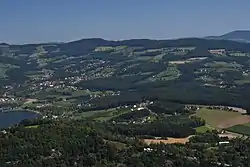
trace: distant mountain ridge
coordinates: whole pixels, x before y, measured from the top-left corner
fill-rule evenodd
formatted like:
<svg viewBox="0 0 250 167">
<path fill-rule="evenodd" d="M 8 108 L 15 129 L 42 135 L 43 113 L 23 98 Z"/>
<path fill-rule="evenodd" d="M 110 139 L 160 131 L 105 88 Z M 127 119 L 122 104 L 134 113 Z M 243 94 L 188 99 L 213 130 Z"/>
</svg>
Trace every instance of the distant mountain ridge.
<svg viewBox="0 0 250 167">
<path fill-rule="evenodd" d="M 203 41 L 204 39 L 211 40 L 229 40 L 237 42 L 243 42 L 250 43 L 250 30 L 237 30 L 218 36 L 208 36 L 201 38 L 203 37 L 190 37 L 174 39 L 166 39 L 162 40 L 150 39 L 137 39 L 117 40 L 107 40 L 100 38 L 85 38 L 83 39 L 66 42 L 49 42 L 37 43 L 17 44 L 9 44 L 4 42 L 0 42 L 0 46 L 6 46 L 10 45 L 15 46 L 19 46 L 38 45 L 66 45 L 85 44 L 92 45 L 90 44 L 101 45 L 114 45 L 131 43 L 137 45 L 141 45 L 141 43 L 156 44 L 161 44 L 166 43 L 170 44 L 171 43 L 176 43 L 173 41 L 177 41 L 186 43 L 186 41 L 193 40 L 197 41 L 198 40 Z"/>
<path fill-rule="evenodd" d="M 0 46 L 8 46 L 10 44 L 4 43 L 0 43 Z"/>
<path fill-rule="evenodd" d="M 52 54 L 61 54 L 75 56 L 87 54 L 92 51 L 99 46 L 110 46 L 114 47 L 121 46 L 136 47 L 140 47 L 150 49 L 154 49 L 172 47 L 196 47 L 210 49 L 218 49 L 222 48 L 228 50 L 238 50 L 246 52 L 250 52 L 250 43 L 231 40 L 219 39 L 223 37 L 208 37 L 206 38 L 185 38 L 165 40 L 141 39 L 134 39 L 114 41 L 102 39 L 103 38 L 90 38 L 74 41 L 62 43 L 48 43 L 32 44 L 16 45 L 12 45 L 1 42 L 0 49 L 2 49 L 7 46 L 8 46 L 10 50 L 19 50 L 19 54 L 28 54 L 36 52 L 38 46 L 43 45 L 46 50 L 56 50 L 57 48 L 57 53 Z M 222 35 L 225 37 L 226 35 Z"/>
<path fill-rule="evenodd" d="M 92 51 L 99 46 L 111 46 L 115 47 L 118 46 L 141 47 L 149 49 L 153 49 L 171 47 L 199 47 L 209 49 L 215 49 L 222 48 L 232 50 L 239 50 L 247 52 L 250 52 L 250 43 L 246 43 L 229 40 L 214 39 L 194 38 L 187 38 L 167 40 L 163 40 L 141 39 L 135 39 L 115 41 L 111 41 L 100 38 L 90 38 L 86 39 L 82 39 L 65 43 L 59 43 L 55 44 L 49 43 L 34 44 L 14 45 L 9 45 L 2 42 L 2 47 L 8 46 L 10 50 L 20 50 L 19 54 L 27 54 L 34 53 L 39 45 L 44 45 L 47 50 L 59 49 L 60 52 L 55 53 L 57 54 L 61 54 L 74 56 L 87 54 Z"/>
<path fill-rule="evenodd" d="M 250 43 L 250 30 L 235 30 L 237 31 L 233 31 L 220 36 L 209 36 L 204 38 L 209 39 L 227 40 L 230 40 L 240 42 L 245 42 Z"/>
</svg>

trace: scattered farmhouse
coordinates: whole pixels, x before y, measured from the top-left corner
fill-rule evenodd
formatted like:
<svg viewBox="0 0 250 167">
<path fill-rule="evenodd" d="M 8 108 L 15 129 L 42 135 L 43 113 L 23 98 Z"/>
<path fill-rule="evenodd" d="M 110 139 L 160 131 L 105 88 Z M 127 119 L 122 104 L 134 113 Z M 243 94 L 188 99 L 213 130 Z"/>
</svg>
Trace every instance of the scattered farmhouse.
<svg viewBox="0 0 250 167">
<path fill-rule="evenodd" d="M 212 49 L 208 51 L 212 54 L 222 55 L 226 53 L 226 50 L 224 49 Z"/>
</svg>

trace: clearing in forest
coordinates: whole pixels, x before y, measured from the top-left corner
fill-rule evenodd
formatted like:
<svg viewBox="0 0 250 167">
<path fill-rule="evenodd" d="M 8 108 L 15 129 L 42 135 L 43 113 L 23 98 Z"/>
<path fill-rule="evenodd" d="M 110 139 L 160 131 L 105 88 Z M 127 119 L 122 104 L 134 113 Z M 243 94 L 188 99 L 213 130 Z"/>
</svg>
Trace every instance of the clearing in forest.
<svg viewBox="0 0 250 167">
<path fill-rule="evenodd" d="M 203 126 L 202 126 L 195 128 L 196 132 L 199 133 L 206 133 L 208 131 L 212 131 L 213 129 L 213 128 L 205 125 Z"/>
</svg>

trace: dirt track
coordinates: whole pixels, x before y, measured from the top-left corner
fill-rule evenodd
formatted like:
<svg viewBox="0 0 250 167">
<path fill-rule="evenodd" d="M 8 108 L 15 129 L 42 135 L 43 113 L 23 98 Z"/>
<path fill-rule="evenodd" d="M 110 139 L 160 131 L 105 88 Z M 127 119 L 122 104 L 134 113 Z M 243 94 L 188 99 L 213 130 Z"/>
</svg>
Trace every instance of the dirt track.
<svg viewBox="0 0 250 167">
<path fill-rule="evenodd" d="M 226 131 L 227 132 L 223 134 L 219 134 L 219 137 L 229 137 L 227 138 L 231 139 L 239 137 L 242 137 L 242 135 L 240 134 L 230 132 Z"/>
<path fill-rule="evenodd" d="M 195 135 L 191 135 L 191 136 L 184 138 L 171 138 L 171 137 L 166 140 L 156 139 L 143 139 L 144 142 L 149 145 L 150 144 L 158 144 L 162 143 L 167 144 L 177 144 L 177 143 L 181 144 L 185 144 L 190 141 L 188 140 Z M 221 137 L 229 137 L 227 138 L 231 139 L 239 137 L 242 137 L 242 135 L 235 133 L 229 132 L 227 132 L 223 134 L 218 134 L 220 138 Z"/>
</svg>

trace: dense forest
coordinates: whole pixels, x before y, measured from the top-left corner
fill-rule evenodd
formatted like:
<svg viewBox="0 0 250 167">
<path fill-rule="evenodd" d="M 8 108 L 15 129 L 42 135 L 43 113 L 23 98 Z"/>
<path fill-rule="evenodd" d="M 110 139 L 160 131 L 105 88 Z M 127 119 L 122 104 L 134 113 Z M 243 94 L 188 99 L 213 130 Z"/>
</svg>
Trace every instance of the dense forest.
<svg viewBox="0 0 250 167">
<path fill-rule="evenodd" d="M 13 166 L 24 167 L 43 166 L 97 166 L 111 166 L 109 167 L 124 166 L 133 167 L 144 166 L 148 167 L 155 166 L 159 167 L 166 166 L 175 167 L 188 166 L 193 167 L 204 166 L 209 167 L 230 165 L 228 166 L 248 166 L 250 151 L 250 141 L 247 139 L 238 139 L 230 140 L 230 143 L 225 145 L 218 145 L 218 142 L 227 141 L 227 138 L 220 138 L 216 133 L 212 132 L 196 136 L 190 139 L 190 142 L 184 145 L 180 144 L 164 145 L 166 144 L 157 144 L 146 145 L 137 138 L 125 138 L 116 133 L 112 132 L 112 127 L 106 129 L 99 125 L 92 122 L 74 121 L 65 121 L 44 122 L 36 127 L 20 125 L 19 127 L 12 128 L 0 133 L 0 165 L 4 167 Z"/>
</svg>

